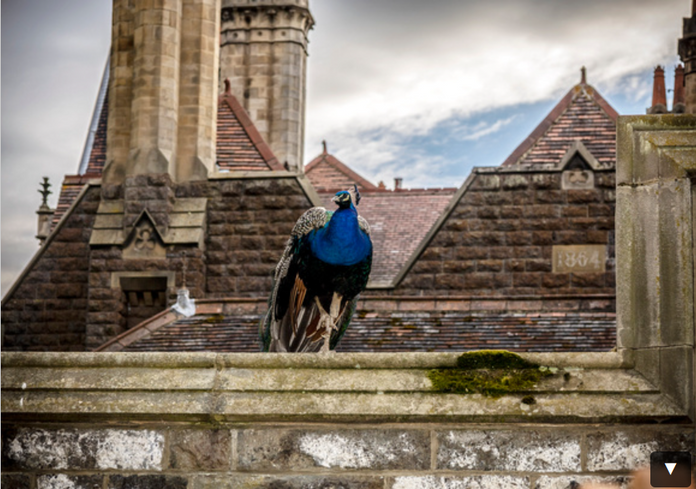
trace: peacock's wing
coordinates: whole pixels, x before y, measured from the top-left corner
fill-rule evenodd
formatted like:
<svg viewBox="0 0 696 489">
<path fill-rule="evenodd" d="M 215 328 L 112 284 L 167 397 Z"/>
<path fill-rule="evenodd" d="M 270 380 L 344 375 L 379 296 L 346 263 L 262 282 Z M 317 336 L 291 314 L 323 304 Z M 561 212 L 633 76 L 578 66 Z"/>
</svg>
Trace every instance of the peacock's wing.
<svg viewBox="0 0 696 489">
<path fill-rule="evenodd" d="M 307 317 L 317 316 L 316 311 L 307 311 L 303 304 L 306 292 L 306 288 L 298 275 L 298 263 L 302 252 L 303 238 L 312 231 L 324 227 L 331 218 L 332 213 L 321 207 L 315 207 L 305 212 L 298 220 L 294 226 L 282 256 L 275 270 L 271 295 L 269 299 L 268 310 L 260 326 L 260 336 L 262 351 L 303 351 L 294 349 L 298 347 L 298 323 Z"/>
</svg>

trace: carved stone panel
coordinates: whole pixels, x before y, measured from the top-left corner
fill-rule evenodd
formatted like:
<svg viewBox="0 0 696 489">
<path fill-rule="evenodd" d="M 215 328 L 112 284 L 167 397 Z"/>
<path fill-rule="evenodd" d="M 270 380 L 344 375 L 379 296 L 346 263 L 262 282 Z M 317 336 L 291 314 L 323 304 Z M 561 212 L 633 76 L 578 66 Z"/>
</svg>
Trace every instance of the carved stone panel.
<svg viewBox="0 0 696 489">
<path fill-rule="evenodd" d="M 123 257 L 127 259 L 150 258 L 166 258 L 166 249 L 158 233 L 150 219 L 143 217 L 134 228 L 127 245 L 124 249 L 123 253 Z"/>
<path fill-rule="evenodd" d="M 604 272 L 606 268 L 606 245 L 568 245 L 566 246 L 553 246 L 552 251 L 553 262 L 552 269 L 554 273 L 591 273 Z"/>
</svg>

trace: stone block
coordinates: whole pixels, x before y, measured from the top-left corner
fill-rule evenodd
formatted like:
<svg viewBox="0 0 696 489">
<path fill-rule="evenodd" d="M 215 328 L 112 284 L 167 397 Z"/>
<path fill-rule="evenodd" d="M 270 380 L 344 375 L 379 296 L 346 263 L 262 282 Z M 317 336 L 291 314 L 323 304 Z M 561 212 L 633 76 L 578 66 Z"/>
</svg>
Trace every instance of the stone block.
<svg viewBox="0 0 696 489">
<path fill-rule="evenodd" d="M 693 428 L 671 428 L 664 427 L 652 429 L 643 427 L 640 431 L 635 429 L 610 432 L 606 431 L 588 434 L 586 439 L 587 461 L 587 470 L 592 472 L 601 471 L 627 471 L 650 465 L 650 453 L 656 451 L 690 451 L 694 445 L 694 435 Z"/>
<path fill-rule="evenodd" d="M 3 442 L 2 465 L 4 469 L 10 468 L 53 470 L 70 469 L 75 470 L 104 469 L 138 470 L 161 470 L 164 445 L 164 438 L 159 432 L 140 430 L 54 430 L 21 428 L 3 432 Z"/>
<path fill-rule="evenodd" d="M 560 472 L 581 471 L 581 457 L 580 436 L 551 430 L 468 430 L 466 431 L 451 431 L 436 433 L 439 443 L 437 457 L 437 469 L 451 470 L 507 471 Z"/>
<path fill-rule="evenodd" d="M 108 489 L 187 489 L 188 481 L 186 478 L 178 476 L 152 475 L 133 475 L 127 476 L 117 475 L 113 475 L 109 477 Z"/>
<path fill-rule="evenodd" d="M 391 485 L 387 486 L 393 489 L 497 489 L 501 488 L 510 489 L 528 489 L 530 482 L 528 477 L 521 477 L 502 475 L 483 475 L 479 476 L 462 477 L 420 476 L 406 476 L 396 477 Z"/>
<path fill-rule="evenodd" d="M 384 489 L 384 481 L 382 477 L 363 477 L 352 475 L 290 476 L 243 475 L 237 473 L 223 477 L 209 476 L 198 476 L 193 478 L 189 484 L 188 489 Z"/>
<path fill-rule="evenodd" d="M 561 204 L 565 203 L 565 192 L 558 190 L 541 190 L 536 192 L 535 193 L 535 199 L 537 203 L 546 204 Z"/>
<path fill-rule="evenodd" d="M 0 478 L 0 486 L 1 486 L 7 489 L 30 489 L 30 485 L 31 481 L 29 476 L 25 474 L 10 474 L 4 473 Z"/>
<path fill-rule="evenodd" d="M 623 476 L 609 476 L 605 477 L 583 476 L 551 476 L 543 475 L 537 479 L 532 489 L 571 489 L 579 487 L 580 484 L 607 484 L 614 489 L 627 489 L 630 478 Z"/>
<path fill-rule="evenodd" d="M 170 466 L 175 469 L 197 471 L 226 470 L 230 469 L 231 443 L 231 433 L 226 430 L 182 430 L 180 431 L 172 431 L 170 437 Z"/>
<path fill-rule="evenodd" d="M 238 435 L 238 469 L 255 471 L 268 470 L 286 470 L 291 471 L 315 469 L 327 469 L 414 470 L 430 468 L 430 437 L 428 431 L 384 430 L 343 430 L 339 431 L 299 430 L 251 430 L 241 430 Z"/>
<path fill-rule="evenodd" d="M 103 489 L 103 477 L 100 475 L 80 475 L 78 476 L 62 474 L 49 474 L 47 475 L 43 475 L 37 478 L 37 489 Z"/>
</svg>

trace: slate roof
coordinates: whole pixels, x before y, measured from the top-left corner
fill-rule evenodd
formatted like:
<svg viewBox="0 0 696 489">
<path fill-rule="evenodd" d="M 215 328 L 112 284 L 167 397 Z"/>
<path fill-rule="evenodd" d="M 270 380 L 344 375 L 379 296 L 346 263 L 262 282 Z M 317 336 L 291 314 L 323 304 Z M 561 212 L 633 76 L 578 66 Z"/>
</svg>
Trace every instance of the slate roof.
<svg viewBox="0 0 696 489">
<path fill-rule="evenodd" d="M 216 161 L 219 171 L 268 171 L 273 170 L 280 171 L 284 170 L 258 131 L 247 113 L 231 92 L 229 81 L 225 79 L 225 92 L 219 97 L 218 110 L 216 152 Z"/>
<path fill-rule="evenodd" d="M 101 174 L 105 165 L 106 157 L 106 142 L 109 98 L 107 90 L 99 116 L 97 128 L 93 140 L 87 167 L 85 173 L 94 174 Z"/>
<path fill-rule="evenodd" d="M 61 190 L 55 212 L 52 219 L 51 229 L 54 229 L 57 224 L 73 203 L 86 183 L 93 179 L 99 179 L 101 176 L 101 172 L 97 173 L 89 173 L 82 175 L 65 175 L 61 188 Z"/>
<path fill-rule="evenodd" d="M 317 191 L 332 191 L 343 190 L 352 185 L 357 184 L 360 190 L 376 190 L 379 188 L 348 167 L 335 157 L 327 152 L 325 142 L 324 149 L 322 153 L 305 166 L 305 173 Z"/>
<path fill-rule="evenodd" d="M 616 319 L 614 313 L 539 313 L 431 312 L 393 312 L 380 314 L 370 313 L 354 318 L 348 331 L 337 348 L 338 352 L 437 351 L 462 351 L 482 349 L 503 349 L 520 352 L 609 351 L 615 346 Z M 242 315 L 198 314 L 188 318 L 180 318 L 151 332 L 146 329 L 131 343 L 117 350 L 134 352 L 159 351 L 258 352 L 258 327 L 261 315 Z"/>
<path fill-rule="evenodd" d="M 370 286 L 390 284 L 445 209 L 455 193 L 455 188 L 422 189 L 391 191 L 384 190 L 368 191 L 363 190 L 361 194 L 362 198 L 358 207 L 359 214 L 367 220 L 371 228 L 371 236 L 374 248 L 372 271 L 370 277 Z M 331 200 L 334 192 L 322 193 L 320 195 L 326 209 L 334 209 L 335 205 Z"/>
<path fill-rule="evenodd" d="M 616 139 L 616 122 L 618 115 L 615 111 L 592 86 L 582 83 L 569 91 L 547 116 L 504 162 L 502 166 L 520 165 L 530 167 L 542 167 L 557 164 L 575 141 L 581 141 L 602 167 L 611 168 L 615 167 Z"/>
</svg>

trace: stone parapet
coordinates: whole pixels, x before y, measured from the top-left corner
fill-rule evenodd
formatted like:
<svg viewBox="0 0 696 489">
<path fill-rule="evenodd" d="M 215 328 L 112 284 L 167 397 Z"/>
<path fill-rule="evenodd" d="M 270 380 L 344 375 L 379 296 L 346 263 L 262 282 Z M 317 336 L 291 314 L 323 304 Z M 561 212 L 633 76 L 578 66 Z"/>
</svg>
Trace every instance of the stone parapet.
<svg viewBox="0 0 696 489">
<path fill-rule="evenodd" d="M 427 370 L 455 366 L 456 354 L 106 354 L 3 353 L 2 360 L 2 398 L 3 426 L 2 483 L 12 487 L 54 487 L 58 483 L 105 487 L 230 488 L 309 487 L 402 488 L 459 487 L 469 483 L 481 488 L 509 487 L 551 489 L 589 480 L 624 482 L 630 470 L 647 464 L 652 450 L 691 450 L 694 446 L 694 428 L 679 409 L 636 372 L 620 354 L 530 354 L 523 357 L 549 366 L 555 373 L 526 392 L 512 393 L 496 398 L 473 394 L 446 394 L 433 392 Z"/>
</svg>

